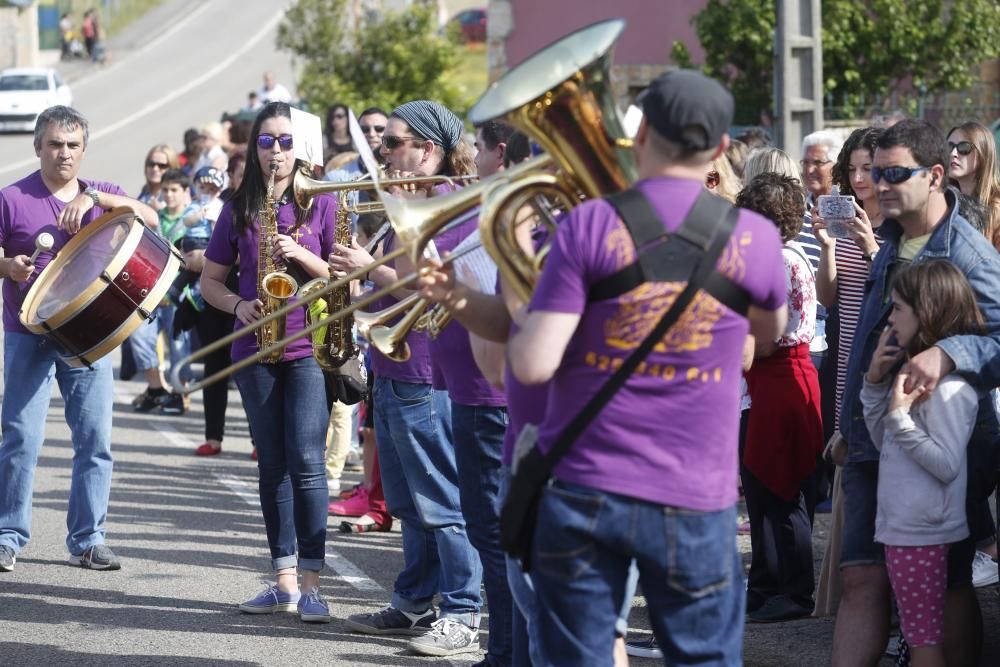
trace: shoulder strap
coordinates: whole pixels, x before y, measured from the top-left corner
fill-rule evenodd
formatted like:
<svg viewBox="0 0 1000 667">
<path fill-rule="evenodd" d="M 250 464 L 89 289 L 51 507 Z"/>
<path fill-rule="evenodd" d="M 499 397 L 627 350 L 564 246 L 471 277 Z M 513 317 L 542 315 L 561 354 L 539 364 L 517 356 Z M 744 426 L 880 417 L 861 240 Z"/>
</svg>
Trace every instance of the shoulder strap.
<svg viewBox="0 0 1000 667">
<path fill-rule="evenodd" d="M 716 264 L 728 242 L 738 220 L 738 208 L 729 207 L 724 216 L 699 227 L 709 232 L 703 236 L 706 246 L 697 259 L 685 287 L 655 327 L 601 388 L 578 413 L 562 432 L 544 458 L 545 473 L 550 474 L 556 463 L 567 453 L 574 442 L 627 380 L 634 370 L 648 355 L 655 345 L 673 325 L 687 308 L 699 290 L 703 288 L 709 278 L 715 271 Z M 698 209 L 696 204 L 688 218 Z M 687 219 L 682 227 L 688 224 Z"/>
<path fill-rule="evenodd" d="M 652 281 L 675 282 L 689 279 L 698 258 L 707 248 L 708 239 L 714 224 L 733 208 L 728 202 L 706 191 L 700 194 L 680 227 L 672 234 L 667 232 L 662 222 L 645 195 L 633 188 L 610 196 L 606 198 L 615 208 L 633 239 L 637 253 L 637 260 L 594 284 L 588 295 L 590 301 L 599 301 L 615 298 L 634 289 L 643 283 Z M 724 275 L 714 271 L 702 288 L 730 309 L 745 317 L 749 309 L 750 297 L 744 288 Z"/>
</svg>

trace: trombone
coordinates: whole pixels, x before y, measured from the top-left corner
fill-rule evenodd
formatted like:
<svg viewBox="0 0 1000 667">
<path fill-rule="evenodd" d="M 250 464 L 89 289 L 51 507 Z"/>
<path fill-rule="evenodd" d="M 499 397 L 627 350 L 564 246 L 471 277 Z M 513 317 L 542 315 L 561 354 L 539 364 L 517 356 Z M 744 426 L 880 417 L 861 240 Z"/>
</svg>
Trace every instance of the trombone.
<svg viewBox="0 0 1000 667">
<path fill-rule="evenodd" d="M 292 186 L 293 195 L 299 207 L 308 210 L 311 206 L 313 198 L 318 194 L 329 193 L 345 194 L 351 191 L 379 190 L 387 187 L 421 184 L 445 184 L 454 187 L 456 181 L 474 180 L 478 178 L 476 174 L 454 176 L 442 175 L 379 179 L 377 184 L 369 174 L 357 180 L 342 182 L 332 182 L 319 180 L 311 177 L 303 170 L 299 170 L 294 174 Z M 380 202 L 362 202 L 351 207 L 351 212 L 356 213 L 381 212 L 382 208 Z"/>
</svg>

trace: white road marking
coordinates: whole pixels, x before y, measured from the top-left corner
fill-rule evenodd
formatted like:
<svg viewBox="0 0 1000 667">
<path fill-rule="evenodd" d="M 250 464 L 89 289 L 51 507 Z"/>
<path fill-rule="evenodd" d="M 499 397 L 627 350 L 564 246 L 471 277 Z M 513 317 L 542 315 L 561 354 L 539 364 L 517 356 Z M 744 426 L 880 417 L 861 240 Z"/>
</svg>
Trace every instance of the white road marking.
<svg viewBox="0 0 1000 667">
<path fill-rule="evenodd" d="M 365 572 L 339 552 L 328 548 L 326 553 L 325 564 L 336 573 L 336 578 L 361 591 L 372 592 L 380 592 L 385 590 L 380 584 L 369 577 Z M 251 507 L 260 509 L 259 496 L 255 486 L 247 480 L 227 473 L 212 473 L 216 480 Z M 196 443 L 187 436 L 177 430 L 171 423 L 152 423 L 154 429 L 173 445 L 181 449 L 192 450 Z M 129 403 L 132 398 L 121 391 L 116 390 L 116 402 Z"/>
<path fill-rule="evenodd" d="M 284 9 L 262 25 L 261 29 L 253 35 L 238 49 L 214 66 L 186 84 L 175 89 L 116 122 L 90 134 L 90 144 L 144 117 L 173 102 L 222 72 L 236 62 L 246 53 L 250 51 L 280 22 L 284 15 Z M 21 171 L 26 167 L 37 166 L 38 157 L 11 163 L 0 169 L 0 174 L 15 171 Z"/>
<path fill-rule="evenodd" d="M 325 562 L 327 566 L 337 573 L 339 579 L 359 590 L 373 592 L 384 591 L 383 587 L 369 577 L 355 565 L 340 553 L 334 550 L 328 548 L 326 555 Z"/>
</svg>

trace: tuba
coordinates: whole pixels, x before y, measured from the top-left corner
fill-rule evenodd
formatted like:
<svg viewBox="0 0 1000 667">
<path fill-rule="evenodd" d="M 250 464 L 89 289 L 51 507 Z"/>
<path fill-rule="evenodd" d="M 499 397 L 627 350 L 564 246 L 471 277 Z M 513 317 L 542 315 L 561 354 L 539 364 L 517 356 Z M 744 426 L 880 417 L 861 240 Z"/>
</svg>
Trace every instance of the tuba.
<svg viewBox="0 0 1000 667">
<path fill-rule="evenodd" d="M 625 189 L 636 180 L 638 169 L 611 89 L 610 70 L 612 48 L 626 25 L 620 18 L 592 24 L 555 42 L 508 71 L 485 92 L 468 113 L 470 121 L 477 125 L 491 119 L 503 119 L 539 143 L 557 166 L 555 172 L 536 168 L 525 174 L 514 170 L 500 173 L 503 177 L 484 192 L 479 226 L 484 245 L 498 266 L 500 272 L 522 300 L 529 301 L 548 247 L 533 255 L 518 238 L 517 226 L 523 222 L 525 206 L 537 213 L 527 219 L 539 219 L 549 226 L 554 225 L 550 200 L 561 202 L 566 211 L 583 199 L 601 197 Z"/>
<path fill-rule="evenodd" d="M 297 281 L 289 275 L 283 262 L 276 261 L 273 256 L 274 241 L 278 233 L 277 224 L 277 205 L 273 195 L 277 163 L 272 162 L 270 166 L 271 173 L 264 204 L 259 212 L 258 259 L 258 297 L 263 304 L 263 313 L 265 317 L 284 306 L 298 290 Z M 273 347 L 275 343 L 285 337 L 285 318 L 281 317 L 256 329 L 256 337 L 259 351 Z M 274 363 L 280 361 L 284 351 L 278 349 L 262 359 L 266 363 Z"/>
</svg>

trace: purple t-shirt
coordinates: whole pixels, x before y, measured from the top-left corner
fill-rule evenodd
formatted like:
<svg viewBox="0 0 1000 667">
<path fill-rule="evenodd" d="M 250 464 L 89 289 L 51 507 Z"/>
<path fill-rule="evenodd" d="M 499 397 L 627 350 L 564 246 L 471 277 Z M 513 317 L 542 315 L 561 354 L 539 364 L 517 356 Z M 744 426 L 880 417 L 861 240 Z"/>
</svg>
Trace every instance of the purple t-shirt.
<svg viewBox="0 0 1000 667">
<path fill-rule="evenodd" d="M 453 320 L 444 329 L 437 338 L 430 341 L 430 351 L 434 369 L 435 388 L 447 390 L 452 401 L 461 405 L 498 407 L 507 405 L 502 391 L 492 386 L 481 373 L 474 359 L 468 331 L 457 320 Z M 457 246 L 478 228 L 478 218 L 471 219 L 438 235 L 434 240 L 435 246 L 442 257 Z"/>
<path fill-rule="evenodd" d="M 719 511 L 737 501 L 739 390 L 742 350 L 749 322 L 702 291 L 674 326 L 584 432 L 554 470 L 560 479 L 655 503 L 703 511 Z M 629 233 L 609 203 L 593 199 L 574 209 L 560 226 L 530 306 L 531 310 L 580 314 L 581 320 L 567 347 L 562 363 L 551 381 L 547 411 L 539 435 L 540 448 L 546 452 L 564 428 L 647 335 L 684 287 L 684 282 L 647 283 L 616 299 L 587 303 L 590 286 L 635 260 L 635 250 Z M 749 211 L 741 211 L 734 234 L 718 263 L 719 270 L 746 289 L 753 305 L 772 312 L 783 305 L 786 297 L 780 240 L 773 222 Z M 676 230 L 702 190 L 701 181 L 657 177 L 638 184 L 670 231 Z"/>
<path fill-rule="evenodd" d="M 30 333 L 19 321 L 19 311 L 30 286 L 37 278 L 39 274 L 71 237 L 65 230 L 57 229 L 56 222 L 66 204 L 52 195 L 42 178 L 40 171 L 36 171 L 28 176 L 0 190 L 0 244 L 7 259 L 20 255 L 31 256 L 35 250 L 35 239 L 41 232 L 49 232 L 54 238 L 54 245 L 51 251 L 40 253 L 35 262 L 35 269 L 28 281 L 20 284 L 8 278 L 3 281 L 3 324 L 5 332 Z M 79 178 L 80 192 L 89 187 L 111 194 L 126 195 L 118 185 Z M 83 216 L 82 227 L 108 212 L 95 206 Z"/>
<path fill-rule="evenodd" d="M 411 331 L 405 339 L 411 353 L 409 359 L 404 362 L 396 362 L 384 356 L 374 346 L 370 346 L 373 372 L 375 376 L 416 384 L 432 384 L 432 369 L 427 335 L 423 332 Z M 398 300 L 389 294 L 370 305 L 370 312 L 376 312 L 395 304 Z M 395 248 L 396 240 L 395 232 L 389 231 L 383 242 L 383 253 L 387 254 Z M 402 315 L 393 320 L 390 325 L 401 319 Z M 387 266 L 394 266 L 396 262 L 389 262 Z"/>
<path fill-rule="evenodd" d="M 205 258 L 228 267 L 239 261 L 239 297 L 252 301 L 258 297 L 258 223 L 245 230 L 243 234 L 238 234 L 234 225 L 233 208 L 231 203 L 226 203 L 217 220 L 208 246 L 205 252 Z M 279 233 L 293 235 L 298 234 L 298 243 L 319 257 L 326 258 L 333 249 L 335 229 L 336 200 L 330 194 L 322 194 L 313 198 L 313 204 L 306 221 L 298 230 L 294 230 L 296 207 L 291 200 L 278 208 L 277 225 Z M 231 353 L 234 362 L 251 356 L 258 351 L 256 335 L 246 335 L 233 342 Z M 306 336 L 294 342 L 285 348 L 282 360 L 289 361 L 307 357 L 312 354 L 310 337 Z M 294 310 L 286 316 L 285 333 L 291 335 L 305 329 L 305 308 Z M 244 325 L 237 319 L 233 330 L 240 330 Z"/>
</svg>

